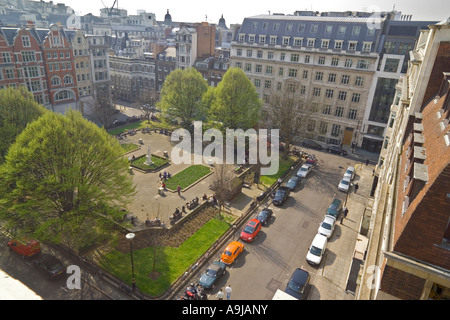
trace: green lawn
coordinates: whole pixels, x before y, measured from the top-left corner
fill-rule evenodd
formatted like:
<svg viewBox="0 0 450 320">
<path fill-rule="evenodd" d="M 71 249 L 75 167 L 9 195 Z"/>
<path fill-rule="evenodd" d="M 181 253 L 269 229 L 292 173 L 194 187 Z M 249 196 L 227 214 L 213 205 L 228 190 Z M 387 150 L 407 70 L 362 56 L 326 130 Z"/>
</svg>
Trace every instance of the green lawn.
<svg viewBox="0 0 450 320">
<path fill-rule="evenodd" d="M 211 172 L 210 168 L 206 166 L 202 165 L 192 165 L 178 173 L 174 175 L 169 179 L 166 180 L 166 188 L 172 190 L 176 190 L 178 185 L 183 189 L 187 187 L 193 183 Z"/>
<path fill-rule="evenodd" d="M 140 149 L 139 148 L 139 145 L 131 143 L 123 143 L 125 144 L 120 144 L 120 146 L 124 149 L 124 153 L 130 152 L 136 150 Z"/>
<path fill-rule="evenodd" d="M 152 155 L 151 159 L 153 163 L 150 165 L 144 164 L 147 158 L 144 156 L 138 157 L 131 162 L 132 164 L 138 168 L 143 170 L 156 169 L 168 163 L 169 162 L 167 159 L 160 157 Z"/>
<path fill-rule="evenodd" d="M 275 183 L 292 165 L 295 161 L 295 158 L 291 157 L 287 159 L 282 159 L 280 155 L 279 171 L 276 174 L 267 176 L 261 176 L 260 178 L 260 182 L 268 187 Z"/>
<path fill-rule="evenodd" d="M 149 124 L 147 120 L 140 120 L 142 121 L 138 121 L 126 124 L 116 128 L 110 129 L 107 131 L 110 135 L 114 135 L 125 132 L 131 129 L 140 129 L 149 127 L 150 128 L 160 128 L 167 129 L 172 131 L 176 129 L 176 126 L 166 124 L 162 122 L 149 121 L 151 122 Z"/>
<path fill-rule="evenodd" d="M 210 219 L 204 226 L 177 248 L 173 247 L 164 247 L 156 261 L 156 271 L 159 272 L 159 277 L 154 280 L 149 277 L 153 270 L 154 248 L 151 247 L 133 251 L 133 255 L 136 285 L 142 292 L 153 296 L 157 296 L 166 292 L 171 284 L 186 271 L 186 269 L 205 253 L 218 238 L 229 229 L 230 225 L 223 220 L 215 219 Z M 101 265 L 113 274 L 127 283 L 131 285 L 131 264 L 130 253 L 122 253 L 115 251 L 106 255 L 107 262 Z"/>
</svg>

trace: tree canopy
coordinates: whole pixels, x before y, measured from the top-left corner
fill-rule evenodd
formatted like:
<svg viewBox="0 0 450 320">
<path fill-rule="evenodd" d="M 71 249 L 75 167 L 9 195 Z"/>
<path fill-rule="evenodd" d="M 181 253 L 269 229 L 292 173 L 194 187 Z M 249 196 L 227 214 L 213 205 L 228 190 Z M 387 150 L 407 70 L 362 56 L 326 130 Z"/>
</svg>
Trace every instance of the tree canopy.
<svg viewBox="0 0 450 320">
<path fill-rule="evenodd" d="M 11 227 L 19 229 L 40 239 L 55 242 L 65 242 L 79 245 L 87 232 L 101 232 L 106 222 L 110 221 L 119 214 L 119 207 L 125 205 L 134 193 L 134 187 L 128 171 L 128 164 L 118 143 L 102 129 L 85 119 L 78 111 L 69 110 L 65 115 L 49 112 L 27 126 L 9 149 L 5 163 L 0 169 L 0 214 L 5 221 L 9 222 Z"/>
<path fill-rule="evenodd" d="M 210 115 L 213 120 L 222 122 L 225 128 L 236 129 L 240 128 L 244 130 L 255 127 L 258 122 L 262 105 L 262 101 L 259 97 L 254 86 L 243 71 L 239 68 L 229 68 L 218 85 L 214 90 L 214 98 L 208 97 L 211 102 Z"/>
<path fill-rule="evenodd" d="M 14 142 L 17 136 L 24 130 L 28 123 L 32 122 L 47 111 L 44 107 L 38 104 L 34 99 L 32 94 L 24 87 L 21 86 L 16 89 L 11 87 L 2 89 L 0 91 L 0 164 L 4 162 L 5 156 L 9 148 Z"/>
<path fill-rule="evenodd" d="M 161 90 L 161 99 L 156 106 L 161 107 L 161 111 L 164 116 L 175 117 L 181 119 L 181 125 L 185 128 L 190 128 L 192 121 L 197 120 L 202 120 L 206 114 L 202 100 L 203 94 L 208 90 L 208 86 L 202 75 L 195 68 L 190 68 L 186 69 L 176 69 L 168 75 Z"/>
</svg>

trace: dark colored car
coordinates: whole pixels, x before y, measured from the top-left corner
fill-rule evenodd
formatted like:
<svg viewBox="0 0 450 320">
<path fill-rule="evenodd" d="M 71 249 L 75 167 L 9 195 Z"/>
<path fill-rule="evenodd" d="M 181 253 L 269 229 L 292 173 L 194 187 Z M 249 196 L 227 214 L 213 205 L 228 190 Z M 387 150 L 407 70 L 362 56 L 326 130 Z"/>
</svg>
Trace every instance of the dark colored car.
<svg viewBox="0 0 450 320">
<path fill-rule="evenodd" d="M 313 149 L 322 150 L 322 146 L 320 144 L 315 142 L 311 140 L 305 140 L 301 142 L 304 147 L 312 148 Z"/>
<path fill-rule="evenodd" d="M 301 178 L 297 176 L 294 176 L 290 178 L 286 184 L 287 187 L 292 191 L 294 191 L 300 183 L 301 182 Z"/>
<path fill-rule="evenodd" d="M 310 281 L 310 276 L 308 272 L 298 267 L 294 272 L 289 281 L 286 287 L 285 292 L 296 298 L 300 300 L 304 300 L 307 298 L 309 281 Z"/>
<path fill-rule="evenodd" d="M 338 217 L 342 209 L 342 201 L 336 198 L 331 202 L 326 212 L 327 215 L 330 215 L 336 218 Z"/>
<path fill-rule="evenodd" d="M 347 156 L 348 152 L 338 146 L 332 145 L 329 146 L 327 146 L 327 152 L 332 153 L 338 154 L 343 156 Z"/>
<path fill-rule="evenodd" d="M 276 192 L 274 196 L 272 201 L 274 205 L 279 206 L 283 205 L 286 200 L 289 196 L 290 192 L 290 188 L 289 188 L 285 186 L 281 186 Z"/>
<path fill-rule="evenodd" d="M 269 222 L 272 217 L 273 211 L 267 208 L 265 208 L 257 215 L 256 219 L 260 221 L 263 226 L 264 226 Z"/>
<path fill-rule="evenodd" d="M 216 282 L 225 272 L 226 268 L 226 264 L 219 260 L 218 261 L 214 261 L 206 270 L 202 275 L 200 278 L 199 283 L 202 287 L 206 289 L 210 289 L 214 288 Z"/>
<path fill-rule="evenodd" d="M 51 255 L 47 254 L 41 254 L 37 259 L 33 260 L 33 265 L 48 279 L 53 280 L 58 278 L 65 274 L 66 270 L 62 263 L 55 257 Z"/>
</svg>

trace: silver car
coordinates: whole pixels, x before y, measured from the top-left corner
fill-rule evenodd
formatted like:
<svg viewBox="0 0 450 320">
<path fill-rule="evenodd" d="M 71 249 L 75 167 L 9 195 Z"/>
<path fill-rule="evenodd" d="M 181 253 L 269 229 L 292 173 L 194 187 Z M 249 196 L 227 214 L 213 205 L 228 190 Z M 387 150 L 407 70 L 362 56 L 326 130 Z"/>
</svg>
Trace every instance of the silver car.
<svg viewBox="0 0 450 320">
<path fill-rule="evenodd" d="M 328 238 L 330 238 L 333 232 L 335 227 L 336 219 L 335 217 L 329 215 L 325 215 L 325 216 L 318 229 L 318 233 L 323 235 L 327 237 Z"/>
<path fill-rule="evenodd" d="M 344 177 L 349 177 L 350 181 L 354 179 L 355 173 L 355 168 L 351 166 L 349 166 L 344 174 Z"/>
<path fill-rule="evenodd" d="M 351 182 L 349 177 L 344 176 L 342 180 L 340 182 L 338 186 L 338 190 L 348 193 L 350 186 Z"/>
<path fill-rule="evenodd" d="M 297 173 L 297 176 L 301 178 L 306 178 L 308 174 L 311 170 L 312 169 L 312 165 L 308 164 L 303 164 L 302 166 Z"/>
</svg>

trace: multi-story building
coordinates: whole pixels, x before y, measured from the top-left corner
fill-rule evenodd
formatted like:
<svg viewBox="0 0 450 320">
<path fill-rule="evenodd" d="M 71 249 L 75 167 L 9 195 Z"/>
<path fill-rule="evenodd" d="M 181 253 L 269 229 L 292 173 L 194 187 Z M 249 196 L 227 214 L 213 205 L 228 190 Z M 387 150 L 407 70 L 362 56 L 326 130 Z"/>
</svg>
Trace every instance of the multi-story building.
<svg viewBox="0 0 450 320">
<path fill-rule="evenodd" d="M 94 95 L 95 101 L 104 101 L 105 103 L 112 104 L 109 62 L 109 47 L 110 49 L 109 37 L 102 35 L 93 35 L 87 34 L 86 38 L 88 41 L 91 54 L 91 66 L 92 80 L 94 88 Z"/>
<path fill-rule="evenodd" d="M 194 66 L 202 75 L 208 84 L 213 87 L 216 87 L 228 69 L 230 62 L 230 49 L 218 48 L 216 51 L 215 55 L 204 59 L 197 60 Z"/>
<path fill-rule="evenodd" d="M 175 43 L 177 51 L 177 68 L 183 69 L 192 67 L 198 59 L 204 59 L 211 56 L 214 56 L 216 31 L 215 25 L 211 25 L 206 22 L 190 25 L 182 25 L 176 33 Z"/>
<path fill-rule="evenodd" d="M 368 151 L 379 153 L 381 149 L 384 138 L 390 110 L 390 106 L 394 99 L 395 86 L 400 76 L 406 73 L 409 57 L 409 53 L 414 47 L 415 43 L 419 37 L 420 29 L 427 29 L 429 24 L 434 24 L 438 21 L 410 21 L 410 17 L 397 14 L 394 20 L 390 19 L 385 22 L 383 26 L 380 57 L 378 62 L 378 66 L 373 79 L 369 94 L 368 105 L 365 112 L 363 120 L 364 130 L 361 130 L 360 139 L 361 148 Z"/>
<path fill-rule="evenodd" d="M 161 91 L 163 84 L 166 78 L 176 67 L 176 50 L 175 46 L 168 46 L 163 50 L 156 55 L 155 65 L 156 69 L 156 80 L 157 86 L 156 90 L 159 92 Z"/>
<path fill-rule="evenodd" d="M 65 31 L 69 38 L 72 46 L 73 52 L 78 94 L 80 110 L 84 114 L 86 108 L 87 110 L 89 105 L 93 105 L 94 101 L 93 95 L 94 95 L 93 81 L 91 65 L 91 55 L 88 41 L 81 30 L 75 31 Z"/>
<path fill-rule="evenodd" d="M 236 33 L 232 42 L 231 55 L 232 66 L 242 68 L 254 84 L 261 98 L 267 103 L 272 91 L 281 89 L 283 83 L 287 81 L 296 81 L 305 104 L 312 106 L 316 110 L 308 126 L 307 138 L 314 139 L 330 144 L 341 144 L 349 146 L 358 143 L 357 132 L 361 131 L 364 113 L 369 102 L 369 92 L 377 66 L 378 56 L 377 48 L 380 42 L 381 30 L 373 27 L 369 17 L 349 16 L 330 16 L 294 15 L 263 15 L 245 18 L 241 27 Z"/>
<path fill-rule="evenodd" d="M 381 299 L 450 299 L 450 293 L 450 128 L 449 124 L 450 114 L 450 19 L 430 26 L 428 30 L 422 30 L 416 45 L 410 53 L 411 57 L 406 75 L 401 78 L 396 86 L 395 99 L 390 109 L 389 122 L 377 170 L 374 179 L 376 184 L 372 209 L 365 212 L 369 215 L 363 218 L 369 221 L 367 232 L 370 240 L 361 274 L 361 279 L 357 297 L 362 300 Z"/>
<path fill-rule="evenodd" d="M 156 91 L 156 83 L 155 60 L 152 54 L 148 54 L 141 58 L 132 58 L 121 56 L 110 56 L 111 83 L 114 91 L 114 98 L 135 103 L 149 94 Z"/>
<path fill-rule="evenodd" d="M 0 88 L 7 87 L 17 87 L 24 84 L 32 94 L 37 102 L 47 106 L 49 105 L 49 97 L 45 67 L 43 54 L 40 45 L 40 38 L 35 29 L 29 27 L 15 28 L 1 27 L 0 32 Z"/>
<path fill-rule="evenodd" d="M 42 52 L 44 59 L 47 77 L 47 85 L 49 93 L 49 102 L 53 111 L 62 112 L 67 108 L 78 109 L 78 93 L 73 52 L 72 47 L 70 42 L 62 27 L 53 24 L 43 39 L 42 46 Z"/>
</svg>

